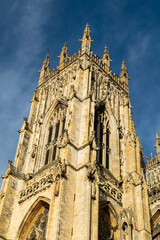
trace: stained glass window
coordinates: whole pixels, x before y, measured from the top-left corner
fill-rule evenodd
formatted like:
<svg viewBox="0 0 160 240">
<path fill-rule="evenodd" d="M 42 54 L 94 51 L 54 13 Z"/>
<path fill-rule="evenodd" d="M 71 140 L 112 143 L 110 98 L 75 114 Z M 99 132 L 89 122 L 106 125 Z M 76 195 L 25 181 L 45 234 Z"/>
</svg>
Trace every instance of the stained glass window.
<svg viewBox="0 0 160 240">
<path fill-rule="evenodd" d="M 30 232 L 27 237 L 26 240 L 46 240 L 46 230 L 48 219 L 48 211 L 49 211 L 48 207 L 45 207 L 43 211 L 39 214 L 37 216 L 35 222 L 34 222 Z"/>
</svg>

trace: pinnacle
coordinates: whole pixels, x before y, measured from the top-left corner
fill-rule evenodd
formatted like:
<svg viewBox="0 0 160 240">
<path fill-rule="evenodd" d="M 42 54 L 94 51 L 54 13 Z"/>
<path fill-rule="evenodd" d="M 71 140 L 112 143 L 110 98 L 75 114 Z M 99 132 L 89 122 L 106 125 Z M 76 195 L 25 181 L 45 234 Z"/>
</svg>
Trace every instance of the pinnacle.
<svg viewBox="0 0 160 240">
<path fill-rule="evenodd" d="M 107 45 L 104 47 L 103 57 L 102 60 L 103 60 L 103 64 L 104 62 L 109 68 L 110 66 L 110 62 L 112 62 L 111 58 L 110 60 L 109 51 Z"/>
<path fill-rule="evenodd" d="M 90 34 L 90 28 L 88 23 L 87 23 L 85 28 L 85 32 Z"/>
<path fill-rule="evenodd" d="M 88 23 L 87 23 L 84 31 L 83 38 L 91 39 L 90 32 L 90 28 Z"/>
<path fill-rule="evenodd" d="M 65 41 L 64 45 L 65 49 L 67 47 L 67 43 Z"/>
<path fill-rule="evenodd" d="M 160 136 L 159 137 L 159 133 L 160 132 L 156 131 L 156 138 L 159 138 Z"/>
<path fill-rule="evenodd" d="M 91 40 L 91 37 L 89 25 L 87 22 L 83 35 L 83 38 L 79 41 L 82 41 L 82 48 L 87 47 L 89 50 L 91 46 L 91 42 L 93 42 L 93 40 Z"/>
<path fill-rule="evenodd" d="M 109 53 L 107 44 L 104 49 L 104 54 L 107 53 Z"/>
<path fill-rule="evenodd" d="M 124 60 L 122 61 L 121 70 L 127 70 L 126 64 Z"/>
</svg>

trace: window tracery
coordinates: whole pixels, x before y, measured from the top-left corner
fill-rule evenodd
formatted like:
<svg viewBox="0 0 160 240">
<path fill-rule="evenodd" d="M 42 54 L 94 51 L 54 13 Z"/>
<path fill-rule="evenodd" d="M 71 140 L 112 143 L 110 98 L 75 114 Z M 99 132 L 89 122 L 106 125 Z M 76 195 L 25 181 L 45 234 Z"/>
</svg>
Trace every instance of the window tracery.
<svg viewBox="0 0 160 240">
<path fill-rule="evenodd" d="M 105 113 L 105 107 L 106 106 L 102 105 L 98 107 L 95 112 L 95 123 L 94 127 L 96 140 L 97 148 L 96 157 L 97 161 L 105 167 L 109 169 L 109 163 L 110 145 L 110 134 L 109 125 L 109 121 L 106 120 Z"/>
<path fill-rule="evenodd" d="M 50 162 L 55 160 L 57 155 L 57 146 L 59 138 L 64 134 L 65 129 L 66 111 L 66 107 L 62 105 L 59 104 L 59 106 L 57 106 L 56 110 L 52 116 L 50 120 L 48 131 L 48 141 L 46 145 L 45 161 L 44 163 L 45 165 L 49 163 Z"/>
<path fill-rule="evenodd" d="M 30 232 L 29 231 L 27 238 L 26 236 L 26 240 L 46 240 L 46 231 L 48 219 L 48 214 L 49 208 L 47 207 L 45 207 L 41 213 L 37 214 L 36 219 L 32 225 Z"/>
</svg>

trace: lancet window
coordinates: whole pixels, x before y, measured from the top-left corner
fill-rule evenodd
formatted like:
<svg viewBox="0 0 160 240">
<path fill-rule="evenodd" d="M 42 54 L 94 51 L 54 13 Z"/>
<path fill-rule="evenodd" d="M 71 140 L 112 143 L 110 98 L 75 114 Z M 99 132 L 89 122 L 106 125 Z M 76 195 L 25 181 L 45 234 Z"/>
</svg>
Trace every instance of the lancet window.
<svg viewBox="0 0 160 240">
<path fill-rule="evenodd" d="M 58 148 L 57 145 L 59 138 L 59 137 L 63 135 L 65 130 L 66 109 L 66 107 L 61 105 L 59 106 L 58 106 L 56 110 L 50 120 L 50 124 L 48 130 L 48 141 L 46 145 L 46 146 L 45 165 L 52 161 L 54 161 L 57 157 Z"/>
<path fill-rule="evenodd" d="M 97 161 L 105 167 L 109 169 L 109 160 L 110 146 L 109 148 L 110 142 L 110 134 L 109 125 L 109 121 L 106 121 L 105 112 L 105 107 L 106 106 L 102 105 L 97 108 L 96 107 L 95 116 L 95 123 L 94 127 L 95 131 L 96 143 L 97 147 L 96 156 Z"/>
</svg>

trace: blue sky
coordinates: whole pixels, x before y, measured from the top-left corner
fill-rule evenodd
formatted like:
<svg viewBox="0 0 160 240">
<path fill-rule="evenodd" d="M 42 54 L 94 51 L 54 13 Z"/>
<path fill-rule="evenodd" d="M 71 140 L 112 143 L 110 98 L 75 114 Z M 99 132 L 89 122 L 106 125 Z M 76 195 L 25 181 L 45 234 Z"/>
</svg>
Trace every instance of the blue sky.
<svg viewBox="0 0 160 240">
<path fill-rule="evenodd" d="M 67 42 L 70 55 L 78 51 L 81 45 L 78 39 L 81 39 L 86 23 L 89 23 L 93 40 L 92 49 L 97 55 L 102 56 L 104 47 L 107 43 L 110 52 L 110 56 L 113 61 L 111 64 L 112 71 L 119 74 L 122 60 L 126 61 L 130 78 L 130 90 L 131 102 L 133 107 L 133 117 L 137 132 L 141 140 L 145 154 L 148 158 L 150 153 L 155 151 L 153 146 L 155 143 L 155 131 L 160 129 L 160 66 L 160 3 L 158 0 L 97 0 L 80 0 L 82 1 L 64 0 L 0 0 L 1 5 L 0 10 L 0 113 L 0 175 L 3 174 L 7 166 L 8 159 L 14 160 L 15 153 L 19 136 L 18 130 L 22 127 L 23 117 L 28 116 L 30 105 L 29 101 L 32 97 L 34 89 L 37 85 L 39 75 L 38 71 L 41 67 L 42 63 L 49 47 L 50 55 L 51 69 L 58 65 L 58 57 L 64 42 Z"/>
</svg>

